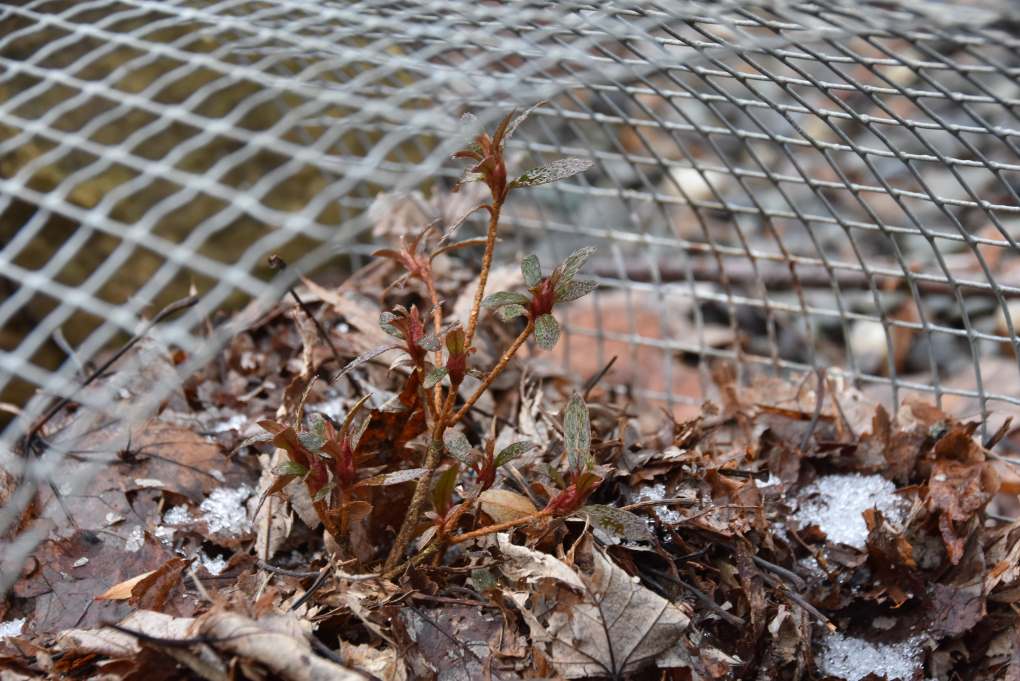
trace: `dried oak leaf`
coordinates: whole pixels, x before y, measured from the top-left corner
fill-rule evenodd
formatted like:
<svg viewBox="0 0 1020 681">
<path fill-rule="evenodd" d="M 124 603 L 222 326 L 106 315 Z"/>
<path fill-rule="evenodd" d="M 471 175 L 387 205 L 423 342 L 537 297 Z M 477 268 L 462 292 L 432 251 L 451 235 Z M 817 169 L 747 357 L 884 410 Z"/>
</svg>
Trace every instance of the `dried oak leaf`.
<svg viewBox="0 0 1020 681">
<path fill-rule="evenodd" d="M 566 678 L 603 677 L 619 678 L 654 663 L 677 643 L 690 622 L 688 611 L 664 599 L 640 584 L 588 541 L 591 565 L 590 572 L 572 570 L 566 563 L 534 550 L 511 544 L 507 535 L 498 538 L 500 548 L 507 560 L 500 568 L 511 579 L 524 579 L 530 588 L 530 612 L 521 599 L 513 599 L 521 606 L 533 640 L 556 670 Z"/>
<path fill-rule="evenodd" d="M 967 524 L 994 497 L 999 487 L 999 480 L 994 468 L 988 462 L 968 463 L 945 459 L 935 461 L 929 481 L 929 508 L 939 512 L 939 528 L 951 562 L 955 565 L 959 563 L 963 555 L 966 537 L 961 535 L 961 526 Z"/>
</svg>

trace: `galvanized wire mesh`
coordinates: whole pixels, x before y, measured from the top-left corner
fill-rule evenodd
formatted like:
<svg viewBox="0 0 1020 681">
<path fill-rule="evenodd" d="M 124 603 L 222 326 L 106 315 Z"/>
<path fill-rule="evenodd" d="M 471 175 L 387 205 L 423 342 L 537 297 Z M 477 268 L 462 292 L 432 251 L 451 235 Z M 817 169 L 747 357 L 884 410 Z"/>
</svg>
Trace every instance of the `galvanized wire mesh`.
<svg viewBox="0 0 1020 681">
<path fill-rule="evenodd" d="M 0 8 L 0 329 L 0 390 L 7 405 L 2 464 L 24 482 L 0 512 L 0 532 L 8 531 L 37 485 L 51 481 L 73 432 L 26 456 L 18 444 L 56 398 L 69 397 L 101 420 L 112 397 L 134 395 L 124 419 L 140 419 L 260 309 L 274 302 L 300 272 L 349 271 L 371 247 L 371 206 L 379 192 L 421 190 L 432 176 L 452 181 L 460 171 L 443 162 L 462 132 L 458 114 L 469 108 L 490 122 L 510 108 L 547 100 L 512 146 L 525 166 L 567 155 L 592 158 L 594 170 L 510 206 L 503 256 L 534 249 L 560 259 L 579 243 L 599 245 L 600 292 L 566 316 L 571 342 L 558 359 L 573 368 L 623 353 L 631 368 L 617 380 L 671 406 L 699 402 L 705 374 L 692 359 L 719 358 L 795 375 L 822 367 L 896 401 L 915 391 L 983 420 L 1020 405 L 1018 350 L 1020 199 L 1018 18 L 1011 8 L 930 3 L 755 3 L 405 2 L 38 0 Z M 192 288 L 199 302 L 149 330 L 154 341 L 183 349 L 189 361 L 157 373 L 140 352 L 117 380 L 82 391 L 85 369 Z M 248 313 L 214 328 L 209 318 L 253 301 Z M 274 278 L 264 262 L 277 252 L 294 265 Z M 42 530 L 11 545 L 23 553 Z"/>
</svg>

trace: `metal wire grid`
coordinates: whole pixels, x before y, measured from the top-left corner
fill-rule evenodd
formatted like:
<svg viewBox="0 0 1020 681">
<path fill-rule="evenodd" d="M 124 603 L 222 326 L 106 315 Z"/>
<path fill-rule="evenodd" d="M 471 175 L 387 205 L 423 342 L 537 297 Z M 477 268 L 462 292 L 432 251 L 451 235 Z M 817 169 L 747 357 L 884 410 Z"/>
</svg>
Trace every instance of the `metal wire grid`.
<svg viewBox="0 0 1020 681">
<path fill-rule="evenodd" d="M 9 293 L 0 308 L 4 347 L 0 348 L 0 391 L 26 384 L 40 391 L 4 432 L 4 466 L 30 481 L 0 514 L 0 532 L 11 525 L 36 484 L 49 480 L 63 453 L 57 441 L 30 466 L 9 452 L 53 396 L 71 395 L 101 416 L 129 381 L 80 392 L 81 367 L 194 281 L 202 293 L 198 306 L 152 332 L 192 354 L 181 374 L 209 359 L 243 319 L 207 337 L 201 320 L 240 297 L 270 304 L 299 273 L 327 264 L 352 266 L 366 247 L 367 210 L 379 190 L 409 190 L 434 173 L 456 175 L 443 161 L 465 105 L 492 121 L 508 105 L 548 99 L 513 147 L 526 164 L 570 154 L 595 159 L 596 169 L 574 182 L 535 193 L 534 203 L 513 206 L 505 255 L 535 247 L 559 258 L 580 241 L 602 247 L 597 269 L 603 286 L 584 312 L 568 315 L 568 333 L 593 339 L 600 361 L 622 343 L 631 355 L 653 351 L 662 375 L 638 392 L 671 404 L 696 399 L 673 389 L 681 353 L 727 358 L 780 371 L 804 372 L 825 365 L 855 381 L 888 387 L 894 401 L 908 391 L 972 399 L 982 419 L 999 405 L 1020 405 L 1015 385 L 1019 344 L 1011 316 L 1020 286 L 1009 274 L 1019 232 L 1017 40 L 1003 11 L 921 5 L 896 10 L 839 3 L 621 3 L 606 8 L 579 3 L 319 2 L 161 2 L 96 0 L 92 2 L 28 2 L 0 10 L 0 236 L 0 267 Z M 878 328 L 886 349 L 880 363 L 865 364 L 855 341 L 857 326 Z M 122 418 L 142 418 L 175 386 L 164 374 Z M 969 379 L 951 381 L 940 338 L 965 357 Z M 270 282 L 262 263 L 274 251 L 291 255 L 295 266 Z M 896 360 L 904 335 L 920 348 L 913 375 L 904 375 Z M 44 352 L 62 328 L 67 331 L 72 356 L 55 361 Z M 615 295 L 627 301 L 622 329 L 611 327 L 604 304 Z M 8 555 L 24 554 L 41 535 L 26 533 Z M 730 329 L 730 343 L 711 343 L 712 324 Z M 649 328 L 634 310 L 650 305 L 659 322 Z M 992 386 L 983 365 L 997 358 Z M 669 315 L 683 315 L 682 334 Z M 125 275 L 142 263 L 140 280 Z"/>
</svg>

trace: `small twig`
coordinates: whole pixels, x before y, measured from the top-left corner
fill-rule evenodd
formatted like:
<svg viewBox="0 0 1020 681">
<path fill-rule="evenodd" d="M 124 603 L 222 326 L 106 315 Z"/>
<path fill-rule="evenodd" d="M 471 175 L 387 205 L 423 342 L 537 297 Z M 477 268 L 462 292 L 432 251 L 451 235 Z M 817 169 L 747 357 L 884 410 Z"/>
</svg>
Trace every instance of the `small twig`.
<svg viewBox="0 0 1020 681">
<path fill-rule="evenodd" d="M 320 337 L 328 345 L 339 370 L 345 366 L 341 356 L 328 333 L 304 301 L 298 295 L 292 286 L 288 292 L 303 312 L 313 323 Z M 282 271 L 288 266 L 278 255 L 274 254 L 268 258 L 270 267 L 275 270 Z"/>
<path fill-rule="evenodd" d="M 322 586 L 333 566 L 332 561 L 322 568 L 315 580 L 309 587 L 301 597 L 290 606 L 289 610 L 293 611 L 297 609 L 307 602 L 314 593 Z"/>
<path fill-rule="evenodd" d="M 611 369 L 619 357 L 614 355 L 605 366 L 585 383 L 585 388 L 583 392 L 583 397 L 586 402 L 590 398 L 590 393 L 594 388 Z"/>
<path fill-rule="evenodd" d="M 320 571 L 306 571 L 292 570 L 275 566 L 261 559 L 257 559 L 256 564 L 259 568 L 276 574 L 300 578 L 316 577 L 320 575 Z"/>
<path fill-rule="evenodd" d="M 449 421 L 446 425 L 454 425 L 471 409 L 474 404 L 506 367 L 517 351 L 527 340 L 534 329 L 534 321 L 529 319 L 528 324 L 504 353 L 497 364 L 493 368 L 465 403 Z"/>
<path fill-rule="evenodd" d="M 453 545 L 457 544 L 494 533 L 528 524 L 536 520 L 552 515 L 551 511 L 543 510 L 520 518 L 487 526 L 449 538 L 449 543 Z"/>
<path fill-rule="evenodd" d="M 820 622 L 826 626 L 830 631 L 834 632 L 838 629 L 828 618 L 797 592 L 788 588 L 784 582 L 768 573 L 762 572 L 760 576 L 771 586 L 782 592 L 786 596 L 797 605 L 812 615 Z"/>
<path fill-rule="evenodd" d="M 806 588 L 806 582 L 797 574 L 781 566 L 766 560 L 757 555 L 753 555 L 752 558 L 755 563 L 794 584 L 798 590 Z"/>
<path fill-rule="evenodd" d="M 746 622 L 741 618 L 725 610 L 719 605 L 709 596 L 692 585 L 678 578 L 665 572 L 654 569 L 647 570 L 655 576 L 681 587 L 691 593 L 700 602 L 707 608 L 711 610 L 732 625 L 739 627 L 745 626 Z"/>
<path fill-rule="evenodd" d="M 825 368 L 817 368 L 816 371 L 817 378 L 815 407 L 807 430 L 802 438 L 800 445 L 800 452 L 806 451 L 821 416 L 823 408 L 825 393 Z"/>
<path fill-rule="evenodd" d="M 490 215 L 486 237 L 486 243 L 478 283 L 470 313 L 466 333 L 466 347 L 470 348 L 476 329 L 481 306 L 491 266 L 502 205 L 502 199 L 494 197 L 493 204 L 487 205 Z"/>
</svg>

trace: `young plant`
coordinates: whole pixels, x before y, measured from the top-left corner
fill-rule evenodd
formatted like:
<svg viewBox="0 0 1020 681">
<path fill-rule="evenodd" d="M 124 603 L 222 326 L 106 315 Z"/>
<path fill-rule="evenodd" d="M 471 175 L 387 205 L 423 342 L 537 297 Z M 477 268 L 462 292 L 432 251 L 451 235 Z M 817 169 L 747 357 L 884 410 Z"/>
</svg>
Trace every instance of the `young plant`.
<svg viewBox="0 0 1020 681">
<path fill-rule="evenodd" d="M 591 454 L 591 429 L 588 408 L 581 396 L 574 392 L 564 411 L 563 422 L 564 446 L 568 461 L 568 470 L 565 488 L 551 498 L 545 510 L 554 515 L 569 514 L 584 505 L 587 499 L 602 482 L 602 478 L 595 472 L 594 458 Z"/>
<path fill-rule="evenodd" d="M 535 446 L 533 443 L 525 441 L 514 442 L 502 449 L 499 453 L 495 453 L 495 438 L 491 435 L 485 440 L 482 450 L 473 448 L 462 433 L 455 431 L 448 431 L 445 435 L 445 442 L 446 450 L 449 454 L 475 473 L 478 486 L 478 494 L 490 489 L 495 482 L 497 472 L 499 468 L 517 458 Z"/>
</svg>

